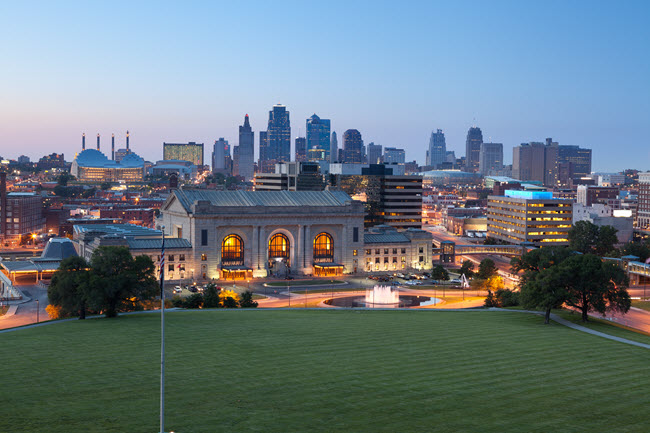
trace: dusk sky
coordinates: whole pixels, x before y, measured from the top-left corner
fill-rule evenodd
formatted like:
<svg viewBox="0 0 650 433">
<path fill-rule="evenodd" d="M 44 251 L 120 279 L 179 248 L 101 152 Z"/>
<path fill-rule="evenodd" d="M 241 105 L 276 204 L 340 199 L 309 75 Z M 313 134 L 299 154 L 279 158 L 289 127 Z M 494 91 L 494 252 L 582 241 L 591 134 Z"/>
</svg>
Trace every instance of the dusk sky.
<svg viewBox="0 0 650 433">
<path fill-rule="evenodd" d="M 464 156 L 466 130 L 474 124 L 483 130 L 484 141 L 503 142 L 506 163 L 511 163 L 513 146 L 550 137 L 561 143 L 593 148 L 593 170 L 614 172 L 625 168 L 650 169 L 650 1 L 440 2 L 336 2 L 245 2 L 75 2 L 5 2 L 0 8 L 1 33 L 0 156 L 14 159 L 23 153 L 35 159 L 49 152 L 63 152 L 69 162 L 81 148 L 81 133 L 86 132 L 91 148 L 99 131 L 104 150 L 110 149 L 110 133 L 117 134 L 117 147 L 123 147 L 125 130 L 131 131 L 131 149 L 150 161 L 162 159 L 162 142 L 205 142 L 208 162 L 214 140 L 223 136 L 236 146 L 239 126 L 248 112 L 254 132 L 257 157 L 258 131 L 266 129 L 270 107 L 280 101 L 291 113 L 292 137 L 305 134 L 305 119 L 313 113 L 331 120 L 340 142 L 345 129 L 357 128 L 366 142 L 405 148 L 407 159 L 423 163 L 431 130 L 444 130 L 448 149 Z"/>
</svg>

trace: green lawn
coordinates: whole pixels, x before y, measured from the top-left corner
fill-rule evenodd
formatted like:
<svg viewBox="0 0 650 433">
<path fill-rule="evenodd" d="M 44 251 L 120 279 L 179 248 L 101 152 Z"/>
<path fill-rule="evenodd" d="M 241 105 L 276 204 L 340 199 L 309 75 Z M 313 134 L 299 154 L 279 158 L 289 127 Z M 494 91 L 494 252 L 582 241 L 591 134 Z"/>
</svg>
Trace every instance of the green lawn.
<svg viewBox="0 0 650 433">
<path fill-rule="evenodd" d="M 648 311 L 650 311 L 650 301 L 634 300 L 632 302 L 632 306 L 638 308 Z"/>
<path fill-rule="evenodd" d="M 167 431 L 186 432 L 257 431 L 264 432 L 388 432 L 437 431 L 444 432 L 647 432 L 646 408 L 650 403 L 648 364 L 650 351 L 575 331 L 556 324 L 544 325 L 541 317 L 515 312 L 492 312 L 297 310 L 221 310 L 176 312 L 167 314 Z M 159 383 L 159 315 L 142 314 L 110 319 L 74 321 L 0 334 L 0 363 L 5 366 L 0 397 L 0 432 L 156 432 L 158 427 Z"/>
<path fill-rule="evenodd" d="M 274 287 L 299 286 L 323 285 L 336 284 L 344 284 L 344 281 L 322 279 L 324 280 L 302 280 L 304 281 L 296 280 L 289 280 L 278 282 L 267 283 L 267 286 Z"/>
</svg>

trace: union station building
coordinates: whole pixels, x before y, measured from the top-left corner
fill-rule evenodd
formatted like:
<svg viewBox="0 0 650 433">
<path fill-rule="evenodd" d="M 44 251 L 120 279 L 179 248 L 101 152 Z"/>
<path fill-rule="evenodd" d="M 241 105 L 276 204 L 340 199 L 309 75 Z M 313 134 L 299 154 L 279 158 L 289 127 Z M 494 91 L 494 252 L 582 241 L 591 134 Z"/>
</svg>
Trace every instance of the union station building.
<svg viewBox="0 0 650 433">
<path fill-rule="evenodd" d="M 380 227 L 364 234 L 364 205 L 341 191 L 228 191 L 175 189 L 160 210 L 161 214 L 156 227 L 164 230 L 166 237 L 189 240 L 191 251 L 188 263 L 197 279 L 245 279 L 272 276 L 301 275 L 328 276 L 402 269 L 409 270 L 426 270 L 432 267 L 431 235 L 421 230 L 411 229 L 398 233 L 390 227 Z M 372 249 L 367 249 L 365 238 L 372 244 Z"/>
</svg>

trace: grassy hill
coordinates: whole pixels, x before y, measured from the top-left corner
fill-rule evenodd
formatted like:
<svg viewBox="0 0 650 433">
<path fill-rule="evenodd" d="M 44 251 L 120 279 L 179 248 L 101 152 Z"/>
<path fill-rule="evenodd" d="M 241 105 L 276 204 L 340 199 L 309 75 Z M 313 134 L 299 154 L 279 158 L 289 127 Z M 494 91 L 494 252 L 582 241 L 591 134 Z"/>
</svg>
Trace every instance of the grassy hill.
<svg viewBox="0 0 650 433">
<path fill-rule="evenodd" d="M 340 431 L 369 432 L 450 431 L 503 432 L 596 431 L 621 432 L 648 431 L 645 409 L 650 402 L 649 351 L 574 331 L 556 324 L 544 326 L 541 318 L 513 312 L 373 311 L 265 311 L 223 310 L 168 313 L 166 429 L 181 432 L 247 431 L 272 432 Z M 2 381 L 0 431 L 59 432 L 154 432 L 158 429 L 160 321 L 155 313 L 116 318 L 68 322 L 0 335 Z"/>
</svg>

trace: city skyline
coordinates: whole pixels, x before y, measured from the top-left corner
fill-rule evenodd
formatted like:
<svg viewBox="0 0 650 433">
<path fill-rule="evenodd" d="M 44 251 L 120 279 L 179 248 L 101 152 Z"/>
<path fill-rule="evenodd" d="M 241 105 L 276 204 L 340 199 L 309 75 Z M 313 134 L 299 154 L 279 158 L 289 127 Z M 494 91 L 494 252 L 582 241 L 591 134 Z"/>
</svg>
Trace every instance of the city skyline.
<svg viewBox="0 0 650 433">
<path fill-rule="evenodd" d="M 463 157 L 467 130 L 476 124 L 483 131 L 484 141 L 504 143 L 504 163 L 511 164 L 513 146 L 550 137 L 562 144 L 594 149 L 594 171 L 619 171 L 625 168 L 649 169 L 650 147 L 645 132 L 650 114 L 650 59 L 645 48 L 650 32 L 646 25 L 650 8 L 645 2 L 571 4 L 535 5 L 510 2 L 461 5 L 416 3 L 410 8 L 395 8 L 380 2 L 369 8 L 362 5 L 333 5 L 317 17 L 325 25 L 336 21 L 340 31 L 326 33 L 304 19 L 297 8 L 252 2 L 246 9 L 251 24 L 245 33 L 234 24 L 241 13 L 236 5 L 165 6 L 158 11 L 142 6 L 89 5 L 81 9 L 72 4 L 46 5 L 31 11 L 16 3 L 5 8 L 0 23 L 10 36 L 2 50 L 10 63 L 0 74 L 7 87 L 0 113 L 0 156 L 16 159 L 21 153 L 36 159 L 55 150 L 71 161 L 80 148 L 80 134 L 116 136 L 116 148 L 124 148 L 123 131 L 131 130 L 131 149 L 149 161 L 160 159 L 162 142 L 212 142 L 221 137 L 236 145 L 241 117 L 248 112 L 254 133 L 265 130 L 269 108 L 280 101 L 291 113 L 296 125 L 290 137 L 304 136 L 303 123 L 314 112 L 332 121 L 331 131 L 360 130 L 365 142 L 406 149 L 406 158 L 423 164 L 431 131 L 444 130 L 448 149 Z M 285 50 L 264 50 L 266 35 L 274 32 L 289 42 Z M 531 21 L 551 23 L 553 31 L 530 33 Z M 183 22 L 197 30 L 179 36 L 166 31 Z M 115 29 L 111 32 L 89 32 L 88 21 Z M 269 74 L 259 74 L 260 61 L 274 62 Z M 210 31 L 215 16 L 223 26 L 218 35 Z M 329 47 L 328 55 L 310 50 L 314 44 Z M 242 62 L 237 68 L 218 67 L 235 61 Z M 431 29 L 429 17 L 435 14 L 437 26 Z M 387 33 L 381 30 L 385 25 L 397 30 Z M 304 30 L 305 37 L 294 36 Z"/>
</svg>

